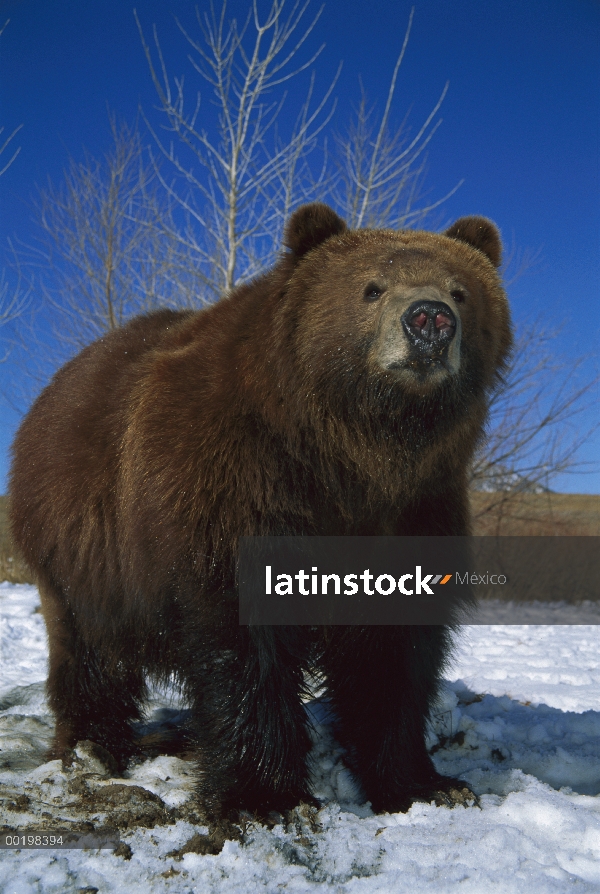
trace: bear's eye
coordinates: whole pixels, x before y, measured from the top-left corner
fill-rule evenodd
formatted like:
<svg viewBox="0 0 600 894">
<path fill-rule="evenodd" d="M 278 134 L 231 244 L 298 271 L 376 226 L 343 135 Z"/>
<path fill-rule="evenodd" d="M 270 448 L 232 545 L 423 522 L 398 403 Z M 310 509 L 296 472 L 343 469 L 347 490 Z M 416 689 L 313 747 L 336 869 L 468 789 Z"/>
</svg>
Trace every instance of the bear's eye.
<svg viewBox="0 0 600 894">
<path fill-rule="evenodd" d="M 465 291 L 460 289 L 454 289 L 449 292 L 451 296 L 457 303 L 461 303 L 465 301 L 467 296 Z"/>
<path fill-rule="evenodd" d="M 372 302 L 377 300 L 381 297 L 385 290 L 385 288 L 374 283 L 370 283 L 366 288 L 364 294 L 365 300 Z"/>
</svg>

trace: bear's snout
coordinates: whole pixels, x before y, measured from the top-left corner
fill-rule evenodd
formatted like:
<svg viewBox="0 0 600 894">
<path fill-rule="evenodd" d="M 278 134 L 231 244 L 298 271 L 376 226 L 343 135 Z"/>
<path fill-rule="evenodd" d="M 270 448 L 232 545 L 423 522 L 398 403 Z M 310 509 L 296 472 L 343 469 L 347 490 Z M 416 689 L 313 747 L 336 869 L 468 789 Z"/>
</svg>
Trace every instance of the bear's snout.
<svg viewBox="0 0 600 894">
<path fill-rule="evenodd" d="M 381 369 L 397 371 L 406 387 L 416 384 L 421 388 L 427 382 L 433 387 L 448 375 L 455 375 L 459 372 L 461 359 L 461 320 L 457 311 L 439 297 L 438 289 L 417 287 L 393 297 L 383 309 L 373 347 L 373 358 Z"/>
<path fill-rule="evenodd" d="M 421 352 L 428 354 L 437 354 L 442 349 L 446 348 L 456 333 L 456 319 L 454 313 L 448 305 L 442 302 L 424 301 L 416 301 L 411 304 L 402 316 L 402 324 L 409 341 Z"/>
</svg>

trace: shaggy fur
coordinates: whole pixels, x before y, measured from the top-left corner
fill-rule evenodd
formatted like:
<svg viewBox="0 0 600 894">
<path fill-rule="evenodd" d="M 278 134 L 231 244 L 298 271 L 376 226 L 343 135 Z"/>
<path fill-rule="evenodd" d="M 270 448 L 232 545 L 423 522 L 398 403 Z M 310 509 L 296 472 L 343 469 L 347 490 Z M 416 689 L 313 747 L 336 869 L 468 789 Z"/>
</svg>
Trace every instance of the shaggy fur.
<svg viewBox="0 0 600 894">
<path fill-rule="evenodd" d="M 37 576 L 50 643 L 49 698 L 57 720 L 53 755 L 64 756 L 79 739 L 94 739 L 124 763 L 135 748 L 131 723 L 140 717 L 146 673 L 164 678 L 173 672 L 183 682 L 192 706 L 199 764 L 199 790 L 208 815 L 216 819 L 233 809 L 282 810 L 308 798 L 307 759 L 310 745 L 301 698 L 304 673 L 316 664 L 324 674 L 350 764 L 375 810 L 396 810 L 457 784 L 436 774 L 424 744 L 425 725 L 449 648 L 451 631 L 442 627 L 372 628 L 245 628 L 238 626 L 234 568 L 240 535 L 460 535 L 469 532 L 467 470 L 484 425 L 488 397 L 511 348 L 508 305 L 496 271 L 502 249 L 496 228 L 483 218 L 462 218 L 444 235 L 413 231 L 350 231 L 332 210 L 316 203 L 296 211 L 287 227 L 285 251 L 274 269 L 200 313 L 164 311 L 136 319 L 86 348 L 60 371 L 34 404 L 16 436 L 11 483 L 12 535 Z M 440 348 L 423 347 L 424 324 L 412 307 L 435 298 L 457 321 Z M 454 352 L 452 371 L 442 355 L 447 341 Z"/>
</svg>

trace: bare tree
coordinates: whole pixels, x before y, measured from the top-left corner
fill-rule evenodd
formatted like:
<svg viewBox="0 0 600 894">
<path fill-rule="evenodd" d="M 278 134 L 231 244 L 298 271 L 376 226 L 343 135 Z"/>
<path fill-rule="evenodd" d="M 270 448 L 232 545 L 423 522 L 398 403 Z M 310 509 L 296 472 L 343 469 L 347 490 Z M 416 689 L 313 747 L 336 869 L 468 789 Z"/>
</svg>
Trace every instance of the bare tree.
<svg viewBox="0 0 600 894">
<path fill-rule="evenodd" d="M 179 203 L 187 225 L 176 234 L 199 258 L 209 286 L 217 296 L 271 264 L 280 245 L 283 225 L 293 207 L 305 200 L 321 199 L 335 205 L 351 227 L 413 226 L 442 204 L 460 185 L 435 202 L 423 202 L 422 190 L 425 166 L 425 150 L 442 120 L 435 120 L 447 92 L 448 83 L 416 134 L 410 137 L 406 119 L 395 129 L 391 124 L 399 72 L 408 45 L 414 10 L 410 14 L 404 40 L 393 71 L 383 113 L 378 118 L 363 94 L 346 136 L 338 137 L 335 155 L 328 159 L 325 147 L 318 166 L 307 162 L 334 109 L 326 107 L 338 76 L 313 108 L 314 72 L 292 132 L 283 140 L 276 130 L 286 94 L 276 98 L 276 90 L 312 65 L 322 46 L 305 62 L 294 65 L 298 52 L 312 33 L 321 11 L 304 27 L 300 27 L 309 2 L 295 1 L 288 16 L 284 0 L 274 0 L 263 23 L 255 1 L 241 29 L 234 20 L 226 25 L 226 5 L 196 17 L 202 38 L 198 41 L 179 25 L 191 49 L 189 59 L 197 76 L 211 91 L 218 118 L 216 126 L 202 104 L 199 91 L 189 111 L 184 104 L 184 78 L 170 79 L 155 29 L 153 53 L 137 20 L 140 34 L 161 109 L 166 118 L 165 131 L 177 140 L 165 139 L 149 124 L 157 146 L 181 179 L 177 187 L 163 179 L 163 185 Z"/>
<path fill-rule="evenodd" d="M 113 117 L 111 124 L 113 147 L 100 161 L 86 153 L 83 163 L 70 161 L 62 184 L 57 187 L 51 183 L 40 194 L 37 208 L 42 237 L 28 258 L 39 270 L 39 285 L 47 307 L 52 309 L 58 341 L 71 351 L 107 331 L 122 325 L 130 316 L 161 306 L 179 306 L 192 304 L 193 270 L 182 262 L 181 253 L 165 235 L 164 228 L 169 215 L 168 205 L 157 189 L 155 170 L 145 158 L 138 131 L 117 123 Z"/>
<path fill-rule="evenodd" d="M 271 262 L 280 244 L 283 225 L 291 207 L 309 197 L 304 178 L 306 160 L 333 111 L 330 99 L 336 80 L 314 104 L 314 74 L 290 134 L 284 139 L 277 127 L 286 98 L 285 86 L 313 65 L 323 46 L 302 63 L 296 60 L 315 27 L 320 10 L 308 24 L 303 24 L 308 2 L 295 1 L 288 15 L 284 0 L 273 0 L 265 19 L 261 19 L 255 0 L 242 27 L 234 19 L 227 24 L 225 2 L 218 15 L 213 5 L 202 15 L 196 10 L 201 39 L 197 40 L 177 23 L 190 48 L 189 60 L 201 83 L 210 88 L 218 119 L 211 122 L 212 110 L 204 105 L 198 90 L 189 109 L 184 102 L 184 77 L 170 79 L 157 34 L 154 28 L 154 54 L 149 47 L 136 14 L 136 21 L 165 122 L 165 131 L 177 138 L 176 144 L 161 135 L 149 124 L 155 143 L 179 177 L 175 184 L 161 177 L 164 188 L 179 205 L 186 225 L 172 233 L 186 248 L 194 253 L 216 298 L 235 284 L 250 278 Z M 312 196 L 316 185 L 311 181 Z"/>
</svg>

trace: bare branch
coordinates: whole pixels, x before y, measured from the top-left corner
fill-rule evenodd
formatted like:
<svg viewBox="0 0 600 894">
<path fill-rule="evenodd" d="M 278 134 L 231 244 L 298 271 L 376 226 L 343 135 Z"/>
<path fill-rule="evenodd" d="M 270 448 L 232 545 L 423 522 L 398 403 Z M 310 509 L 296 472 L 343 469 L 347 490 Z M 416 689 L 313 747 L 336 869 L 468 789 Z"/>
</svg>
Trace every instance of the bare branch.
<svg viewBox="0 0 600 894">
<path fill-rule="evenodd" d="M 0 274 L 0 328 L 21 317 L 23 312 L 29 304 L 30 292 L 22 287 L 22 280 L 19 272 L 16 285 L 11 287 L 6 277 L 6 272 L 3 270 Z M 10 353 L 10 344 L 3 338 L 3 345 L 0 355 L 0 363 L 6 362 Z"/>
<path fill-rule="evenodd" d="M 435 121 L 448 89 L 448 82 L 444 87 L 435 105 L 413 137 L 409 137 L 406 118 L 396 130 L 390 127 L 391 113 L 395 97 L 399 72 L 406 52 L 414 14 L 414 8 L 410 15 L 402 46 L 393 71 L 382 116 L 374 122 L 374 109 L 369 109 L 364 90 L 355 112 L 355 118 L 344 137 L 338 137 L 338 183 L 333 192 L 335 204 L 342 211 L 350 227 L 383 227 L 398 228 L 414 226 L 450 197 L 460 186 L 462 181 L 441 198 L 427 204 L 422 203 L 422 185 L 425 169 L 424 156 L 428 145 L 442 120 Z"/>
<path fill-rule="evenodd" d="M 168 144 L 154 127 L 149 127 L 160 153 L 172 163 L 176 178 L 167 190 L 189 221 L 197 223 L 197 230 L 187 229 L 187 245 L 196 244 L 197 259 L 205 275 L 216 272 L 215 292 L 229 291 L 233 285 L 254 275 L 274 254 L 273 246 L 264 254 L 266 220 L 274 233 L 282 231 L 283 215 L 304 193 L 301 185 L 291 194 L 292 175 L 307 174 L 303 161 L 316 145 L 316 138 L 331 118 L 327 111 L 337 77 L 313 107 L 314 75 L 290 136 L 282 141 L 276 127 L 286 96 L 276 90 L 312 67 L 322 47 L 303 60 L 298 59 L 315 27 L 322 10 L 309 19 L 304 18 L 309 3 L 297 0 L 286 8 L 286 0 L 274 0 L 263 19 L 254 3 L 241 30 L 233 20 L 227 25 L 224 4 L 217 15 L 214 6 L 197 19 L 201 34 L 199 40 L 177 23 L 190 49 L 189 61 L 193 71 L 211 90 L 218 113 L 218 126 L 210 126 L 211 116 L 203 111 L 200 90 L 196 91 L 194 107 L 187 111 L 184 102 L 183 79 L 175 80 L 172 88 L 156 34 L 153 55 L 136 18 L 149 68 L 165 121 L 165 129 L 178 137 L 178 147 Z M 280 204 L 281 190 L 288 197 Z"/>
<path fill-rule="evenodd" d="M 21 315 L 27 304 L 28 295 L 22 292 L 20 274 L 15 288 L 11 288 L 6 279 L 5 271 L 0 272 L 0 328 L 13 321 Z M 4 141 L 0 147 L 0 157 L 4 153 L 17 133 L 21 130 L 22 125 L 18 125 Z M 4 174 L 16 159 L 22 147 L 17 147 L 10 158 L 0 169 L 0 177 Z M 10 352 L 7 347 L 0 356 L 0 362 L 6 361 Z M 8 18 L 0 30 L 0 37 L 10 21 Z M 0 138 L 4 132 L 4 127 L 0 127 Z"/>
<path fill-rule="evenodd" d="M 18 125 L 13 131 L 4 141 L 4 142 L 0 147 L 0 156 L 3 153 L 17 133 L 20 131 L 23 125 Z M 0 170 L 0 176 L 5 173 L 21 151 L 21 147 L 17 147 L 11 157 Z M 4 128 L 0 126 L 0 137 L 4 131 Z"/>
<path fill-rule="evenodd" d="M 387 129 L 389 114 L 395 90 L 397 76 L 407 47 L 414 14 L 414 6 L 411 10 L 403 44 L 394 69 L 383 115 L 381 119 L 375 143 L 372 152 L 366 184 L 361 185 L 363 196 L 356 223 L 356 227 L 361 227 L 369 204 L 371 192 L 373 188 L 380 159 L 380 151 L 382 142 Z"/>
</svg>

